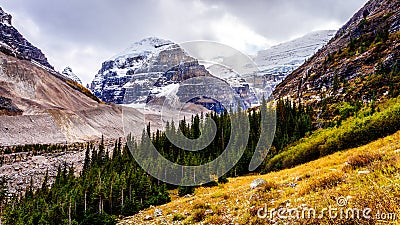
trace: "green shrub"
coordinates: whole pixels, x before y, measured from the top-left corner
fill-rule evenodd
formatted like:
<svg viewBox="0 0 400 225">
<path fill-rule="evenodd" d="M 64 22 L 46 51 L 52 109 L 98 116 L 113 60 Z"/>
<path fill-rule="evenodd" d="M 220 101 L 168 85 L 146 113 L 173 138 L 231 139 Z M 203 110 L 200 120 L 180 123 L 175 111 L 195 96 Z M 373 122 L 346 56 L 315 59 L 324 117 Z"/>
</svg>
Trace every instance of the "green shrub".
<svg viewBox="0 0 400 225">
<path fill-rule="evenodd" d="M 181 198 L 182 197 L 186 195 L 189 195 L 194 194 L 195 188 L 196 187 L 188 186 L 179 186 L 178 190 L 178 194 Z"/>
<path fill-rule="evenodd" d="M 171 220 L 176 221 L 182 221 L 186 219 L 186 217 L 184 215 L 180 214 L 174 214 L 173 217 L 173 219 Z"/>
<path fill-rule="evenodd" d="M 264 172 L 274 171 L 286 168 L 290 168 L 319 158 L 333 153 L 339 151 L 360 146 L 383 137 L 390 135 L 400 130 L 400 97 L 389 101 L 388 106 L 379 112 L 364 114 L 360 112 L 359 117 L 351 117 L 344 122 L 338 127 L 333 127 L 319 130 L 310 136 L 301 140 L 298 144 L 288 148 L 268 161 Z M 370 110 L 370 107 L 366 107 L 363 111 Z"/>
</svg>

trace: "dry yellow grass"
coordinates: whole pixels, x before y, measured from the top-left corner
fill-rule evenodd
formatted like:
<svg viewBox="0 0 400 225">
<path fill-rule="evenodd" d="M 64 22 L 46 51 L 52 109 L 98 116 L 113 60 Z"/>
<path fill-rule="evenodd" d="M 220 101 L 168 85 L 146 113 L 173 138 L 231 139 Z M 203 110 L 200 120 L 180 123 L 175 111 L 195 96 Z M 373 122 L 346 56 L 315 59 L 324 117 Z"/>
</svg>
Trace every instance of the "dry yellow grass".
<svg viewBox="0 0 400 225">
<path fill-rule="evenodd" d="M 172 202 L 156 208 L 163 210 L 163 216 L 154 217 L 154 207 L 144 211 L 132 217 L 125 218 L 118 224 L 271 224 L 275 223 L 280 224 L 400 224 L 398 218 L 400 214 L 400 131 L 395 134 L 361 147 L 337 153 L 294 168 L 271 173 L 264 175 L 256 175 L 229 179 L 229 183 L 210 188 L 200 188 L 196 189 L 195 195 L 189 198 L 179 198 L 176 193 L 172 191 Z M 324 208 L 335 207 L 339 213 L 338 218 L 334 219 L 325 212 L 323 218 L 281 218 L 276 215 L 262 219 L 257 216 L 257 212 L 266 205 L 269 209 L 280 208 L 315 209 L 317 217 Z M 268 181 L 268 185 L 255 190 L 250 190 L 250 183 L 258 177 Z M 361 209 L 361 219 L 346 219 L 346 209 Z M 370 219 L 365 219 L 362 215 L 363 209 L 371 208 Z M 388 218 L 384 220 L 375 219 L 379 209 L 380 216 L 384 212 Z M 338 206 L 338 200 L 342 200 L 347 204 L 342 207 Z M 342 208 L 343 214 L 340 220 L 340 212 Z M 351 210 L 347 215 L 351 216 Z"/>
</svg>

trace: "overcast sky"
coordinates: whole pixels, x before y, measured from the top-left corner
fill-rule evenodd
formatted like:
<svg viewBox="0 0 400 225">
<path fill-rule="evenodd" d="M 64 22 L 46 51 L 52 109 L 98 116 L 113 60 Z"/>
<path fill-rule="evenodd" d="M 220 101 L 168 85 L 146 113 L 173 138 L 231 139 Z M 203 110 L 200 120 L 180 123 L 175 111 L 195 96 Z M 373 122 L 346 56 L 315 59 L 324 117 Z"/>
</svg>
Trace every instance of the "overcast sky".
<svg viewBox="0 0 400 225">
<path fill-rule="evenodd" d="M 71 66 L 74 72 L 86 83 L 90 83 L 101 66 L 102 62 L 127 48 L 130 44 L 150 36 L 158 37 L 178 42 L 197 40 L 208 40 L 217 41 L 231 46 L 241 51 L 251 54 L 261 49 L 302 36 L 312 31 L 327 29 L 338 29 L 360 8 L 365 4 L 368 0 L 141 0 L 69 0 L 65 1 L 53 0 L 0 0 L 3 10 L 13 15 L 13 25 L 33 44 L 41 49 L 46 55 L 50 63 L 60 72 L 65 66 Z"/>
</svg>

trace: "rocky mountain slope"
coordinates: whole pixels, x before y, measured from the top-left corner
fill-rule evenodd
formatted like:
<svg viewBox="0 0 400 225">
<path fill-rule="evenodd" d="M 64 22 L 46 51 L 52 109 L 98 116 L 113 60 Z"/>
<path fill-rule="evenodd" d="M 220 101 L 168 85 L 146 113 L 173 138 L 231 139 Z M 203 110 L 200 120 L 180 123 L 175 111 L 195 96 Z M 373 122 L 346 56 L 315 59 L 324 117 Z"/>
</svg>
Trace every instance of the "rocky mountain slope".
<svg viewBox="0 0 400 225">
<path fill-rule="evenodd" d="M 79 77 L 75 74 L 73 72 L 71 68 L 70 67 L 66 67 L 62 72 L 61 74 L 65 76 L 67 78 L 79 83 L 80 84 L 82 84 L 82 82 Z"/>
<path fill-rule="evenodd" d="M 122 106 L 108 105 L 102 103 L 86 89 L 78 83 L 54 71 L 47 61 L 43 53 L 37 48 L 31 45 L 11 24 L 11 16 L 0 9 L 0 40 L 1 44 L 0 55 L 0 146 L 24 145 L 25 144 L 79 142 L 100 139 L 102 136 L 113 139 L 124 136 L 122 120 Z M 132 109 L 128 109 L 132 111 L 132 117 L 126 116 L 134 121 L 143 121 L 143 115 Z M 70 69 L 64 72 L 72 72 Z"/>
<path fill-rule="evenodd" d="M 99 140 L 103 135 L 105 139 L 115 139 L 127 135 L 123 132 L 129 127 L 124 127 L 124 122 L 131 124 L 136 128 L 129 131 L 135 136 L 140 136 L 145 125 L 145 118 L 152 123 L 152 128 L 161 130 L 163 121 L 172 119 L 173 114 L 165 114 L 162 122 L 159 113 L 150 111 L 144 112 L 114 104 L 105 104 L 101 102 L 88 90 L 78 83 L 35 61 L 17 55 L 7 49 L 2 48 L 0 54 L 0 146 L 7 146 L 44 143 L 59 143 L 84 142 L 94 140 Z"/>
<path fill-rule="evenodd" d="M 313 105 L 320 110 L 335 111 L 335 108 L 326 109 L 326 106 L 344 101 L 351 102 L 362 102 L 366 103 L 398 95 L 400 80 L 399 75 L 400 41 L 400 2 L 388 0 L 371 0 L 350 19 L 336 34 L 332 40 L 309 60 L 291 74 L 273 91 L 276 98 L 287 97 L 291 99 Z M 330 117 L 330 112 L 323 116 Z"/>
<path fill-rule="evenodd" d="M 0 115 L 1 122 L 0 127 L 0 146 L 14 145 L 36 143 L 59 143 L 85 141 L 101 138 L 103 134 L 107 137 L 115 138 L 123 135 L 121 117 L 122 111 L 120 107 L 110 105 L 100 104 L 87 96 L 80 91 L 74 89 L 63 80 L 61 75 L 57 76 L 29 61 L 16 58 L 0 52 L 0 95 L 7 106 L 7 113 Z"/>
<path fill-rule="evenodd" d="M 33 60 L 37 62 L 46 67 L 53 69 L 53 67 L 48 63 L 47 59 L 40 49 L 34 46 L 21 35 L 12 25 L 12 16 L 3 11 L 3 10 L 0 6 L 0 48 L 10 51 L 14 55 L 24 59 Z"/>
<path fill-rule="evenodd" d="M 154 129 L 161 129 L 162 124 L 159 114 L 150 111 L 143 113 L 131 108 L 126 108 L 120 105 L 100 103 L 89 94 L 85 88 L 59 74 L 54 71 L 50 72 L 34 63 L 0 52 L 0 146 L 22 145 L 27 144 L 49 143 L 84 142 L 94 140 L 99 140 L 103 135 L 105 139 L 113 139 L 125 136 L 124 129 L 124 121 L 134 125 L 135 129 L 130 129 L 134 136 L 140 136 L 143 128 L 145 128 L 145 118 L 152 123 Z M 164 120 L 171 120 L 172 115 L 164 114 Z"/>
<path fill-rule="evenodd" d="M 17 115 L 22 113 L 22 110 L 21 110 L 13 103 L 11 99 L 0 96 L 0 115 Z"/>
</svg>

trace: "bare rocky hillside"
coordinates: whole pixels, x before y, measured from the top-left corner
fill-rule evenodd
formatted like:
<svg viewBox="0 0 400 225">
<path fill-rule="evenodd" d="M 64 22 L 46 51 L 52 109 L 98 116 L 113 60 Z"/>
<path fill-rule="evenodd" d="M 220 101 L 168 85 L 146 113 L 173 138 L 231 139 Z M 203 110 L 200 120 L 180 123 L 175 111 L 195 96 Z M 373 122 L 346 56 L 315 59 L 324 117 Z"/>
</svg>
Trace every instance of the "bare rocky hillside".
<svg viewBox="0 0 400 225">
<path fill-rule="evenodd" d="M 398 95 L 399 76 L 400 54 L 400 0 L 371 0 L 361 9 L 340 29 L 332 40 L 309 60 L 290 75 L 273 91 L 276 98 L 288 98 L 322 108 L 321 102 L 326 104 L 344 101 L 350 102 L 359 101 L 366 103 L 377 100 Z"/>
</svg>

